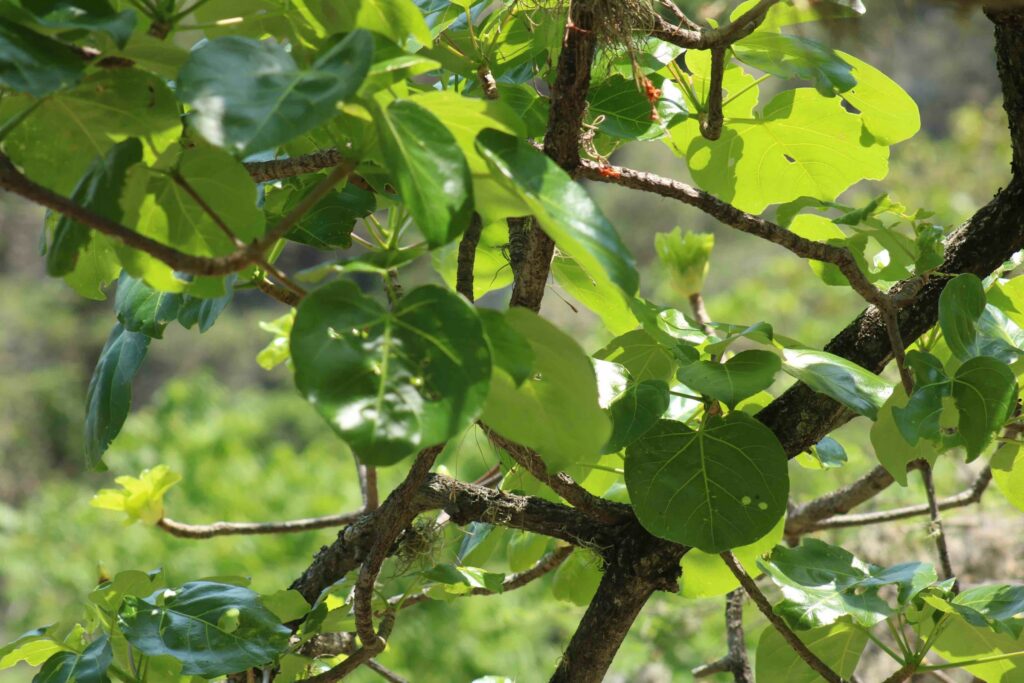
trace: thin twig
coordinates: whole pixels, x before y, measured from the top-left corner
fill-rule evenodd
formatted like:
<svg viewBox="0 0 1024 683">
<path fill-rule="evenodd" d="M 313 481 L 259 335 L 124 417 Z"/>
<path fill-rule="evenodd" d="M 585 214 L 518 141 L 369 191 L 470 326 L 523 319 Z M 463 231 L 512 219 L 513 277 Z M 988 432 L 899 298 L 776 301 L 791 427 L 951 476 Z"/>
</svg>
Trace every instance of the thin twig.
<svg viewBox="0 0 1024 683">
<path fill-rule="evenodd" d="M 540 456 L 533 450 L 516 443 L 502 436 L 485 425 L 481 425 L 488 437 L 494 445 L 505 450 L 520 465 L 535 478 L 546 485 L 576 508 L 600 520 L 615 523 L 632 514 L 627 506 L 608 501 L 592 494 L 577 483 L 565 472 L 549 473 L 546 464 Z"/>
<path fill-rule="evenodd" d="M 944 579 L 955 578 L 944 531 L 942 525 L 934 484 L 931 465 L 925 461 L 921 466 L 921 474 L 927 497 L 930 520 L 930 533 L 934 538 Z M 958 593 L 958 583 L 955 580 L 952 591 Z"/>
<path fill-rule="evenodd" d="M 302 297 L 294 292 L 272 282 L 264 277 L 258 277 L 253 280 L 255 285 L 260 291 L 274 299 L 289 306 L 296 307 L 301 301 Z"/>
<path fill-rule="evenodd" d="M 743 606 L 745 595 L 744 590 L 740 588 L 729 593 L 726 598 L 725 615 L 728 649 L 727 655 L 712 663 L 695 668 L 692 673 L 695 678 L 701 678 L 709 676 L 715 673 L 732 672 L 735 683 L 755 683 L 748 658 L 743 628 Z"/>
<path fill-rule="evenodd" d="M 883 523 L 930 514 L 931 507 L 928 503 L 889 510 L 859 514 L 848 514 L 825 518 L 819 521 L 811 522 L 801 528 L 796 535 L 826 529 L 862 526 Z M 987 466 L 979 474 L 969 489 L 955 495 L 937 501 L 937 509 L 944 510 L 965 507 L 979 502 L 992 479 L 991 469 Z M 787 521 L 787 536 L 790 533 Z"/>
<path fill-rule="evenodd" d="M 498 592 L 482 587 L 476 587 L 459 597 L 472 596 L 487 596 L 505 593 L 525 586 L 551 572 L 561 565 L 573 551 L 574 547 L 570 545 L 564 545 L 549 553 L 528 569 L 511 575 L 505 578 L 502 585 L 502 590 Z M 423 591 L 414 595 L 408 596 L 397 596 L 390 599 L 389 603 L 399 609 L 404 609 L 428 601 L 432 599 L 427 591 Z"/>
<path fill-rule="evenodd" d="M 750 597 L 762 613 L 783 638 L 805 663 L 830 683 L 843 683 L 843 679 L 809 649 L 806 645 L 788 626 L 782 618 L 773 611 L 771 604 L 752 579 L 741 566 L 731 552 L 727 551 L 720 554 L 722 559 Z"/>
<path fill-rule="evenodd" d="M 177 537 L 195 539 L 205 539 L 217 536 L 290 533 L 301 532 L 350 524 L 358 519 L 363 513 L 363 511 L 344 514 L 267 523 L 219 522 L 201 525 L 182 523 L 166 517 L 161 518 L 157 523 L 158 527 Z"/>
<path fill-rule="evenodd" d="M 482 219 L 478 213 L 474 213 L 468 226 L 459 243 L 458 250 L 456 281 L 456 291 L 466 297 L 470 302 L 474 302 L 474 272 L 476 253 L 481 236 L 483 226 Z"/>
<path fill-rule="evenodd" d="M 371 659 L 366 662 L 366 667 L 373 671 L 389 682 L 394 683 L 408 683 L 407 679 L 388 669 L 374 659 Z"/>
<path fill-rule="evenodd" d="M 793 508 L 787 516 L 785 532 L 788 539 L 796 539 L 802 534 L 815 529 L 814 525 L 822 520 L 847 513 L 855 507 L 875 497 L 894 483 L 892 475 L 883 467 L 879 465 L 849 485 Z"/>
</svg>

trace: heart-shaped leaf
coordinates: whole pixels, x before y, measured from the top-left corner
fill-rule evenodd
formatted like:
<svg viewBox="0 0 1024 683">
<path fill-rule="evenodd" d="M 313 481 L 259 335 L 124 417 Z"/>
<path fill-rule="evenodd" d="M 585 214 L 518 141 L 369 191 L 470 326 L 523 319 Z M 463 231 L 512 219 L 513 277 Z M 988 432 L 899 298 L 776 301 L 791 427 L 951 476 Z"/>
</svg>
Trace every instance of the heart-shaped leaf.
<svg viewBox="0 0 1024 683">
<path fill-rule="evenodd" d="M 677 378 L 688 387 L 704 395 L 724 403 L 731 409 L 744 399 L 770 387 L 782 365 L 778 356 L 770 351 L 756 350 L 748 350 L 741 352 L 724 363 L 700 361 L 681 367 L 677 373 Z"/>
<path fill-rule="evenodd" d="M 625 481 L 638 518 L 645 528 L 657 536 L 713 553 L 748 544 L 765 535 L 785 512 L 789 486 L 786 455 L 774 434 L 764 425 L 742 412 L 734 412 L 725 417 L 711 416 L 698 432 L 679 422 L 664 419 L 626 450 Z"/>
<path fill-rule="evenodd" d="M 960 366 L 953 378 L 952 395 L 959 413 L 958 430 L 964 441 L 969 460 L 976 458 L 988 444 L 992 436 L 1009 419 L 1016 404 L 1018 388 L 1014 374 L 1006 364 L 987 356 L 980 356 L 971 359 Z"/>
<path fill-rule="evenodd" d="M 423 286 L 408 293 L 390 311 L 362 293 L 352 281 L 335 281 L 307 295 L 299 307 L 289 340 L 297 387 L 366 463 L 389 466 L 424 447 L 440 443 L 469 426 L 483 408 L 491 372 L 491 356 L 482 325 L 473 308 L 461 297 L 438 286 Z"/>
</svg>

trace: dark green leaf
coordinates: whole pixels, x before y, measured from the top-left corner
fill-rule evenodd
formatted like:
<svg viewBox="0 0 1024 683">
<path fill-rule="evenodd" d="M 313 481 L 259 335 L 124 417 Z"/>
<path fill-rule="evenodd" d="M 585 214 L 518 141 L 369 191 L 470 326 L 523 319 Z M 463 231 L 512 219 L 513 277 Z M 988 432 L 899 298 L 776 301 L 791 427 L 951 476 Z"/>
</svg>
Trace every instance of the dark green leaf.
<svg viewBox="0 0 1024 683">
<path fill-rule="evenodd" d="M 481 132 L 477 139 L 478 148 L 497 176 L 505 180 L 521 197 L 559 248 L 569 254 L 595 281 L 610 280 L 628 296 L 635 294 L 640 281 L 633 259 L 612 226 L 583 189 L 549 158 L 525 141 L 491 129 Z"/>
<path fill-rule="evenodd" d="M 926 439 L 919 440 L 915 447 L 907 442 L 897 425 L 894 415 L 895 410 L 906 405 L 907 398 L 902 386 L 898 384 L 894 389 L 893 393 L 880 410 L 870 432 L 870 440 L 876 456 L 881 465 L 903 486 L 907 486 L 907 467 L 913 461 L 923 459 L 934 465 L 939 452 L 939 446 Z"/>
<path fill-rule="evenodd" d="M 482 325 L 473 308 L 463 298 L 437 286 L 423 286 L 408 293 L 390 311 L 362 293 L 353 282 L 337 281 L 312 292 L 300 305 L 292 331 L 290 345 L 297 387 L 367 464 L 391 465 L 421 448 L 443 442 L 471 424 L 483 408 L 491 372 L 491 358 Z"/>
<path fill-rule="evenodd" d="M 906 363 L 913 372 L 915 380 L 913 393 L 905 407 L 893 407 L 893 416 L 900 431 L 904 438 L 911 446 L 915 446 L 921 438 L 936 440 L 940 439 L 940 419 L 943 409 L 943 400 L 951 394 L 952 386 L 943 369 L 941 361 L 931 354 L 911 349 L 906 355 Z"/>
<path fill-rule="evenodd" d="M 280 623 L 277 617 L 260 603 L 258 594 L 244 587 L 209 581 L 197 581 L 184 584 L 179 590 L 167 590 L 144 599 L 132 596 L 126 597 L 118 613 L 117 625 L 130 643 L 141 652 L 150 656 L 169 655 L 182 662 L 182 673 L 210 678 L 269 663 L 286 649 L 291 631 Z"/>
<path fill-rule="evenodd" d="M 128 331 L 119 323 L 113 329 L 103 349 L 89 385 L 86 400 L 87 406 L 85 426 L 85 456 L 88 467 L 97 467 L 104 452 L 120 431 L 130 407 L 132 381 L 146 354 L 150 338 L 142 333 Z"/>
<path fill-rule="evenodd" d="M 724 363 L 708 361 L 700 361 L 681 367 L 677 373 L 678 379 L 691 389 L 711 398 L 725 403 L 729 408 L 733 408 L 741 401 L 771 386 L 777 373 L 781 368 L 781 361 L 774 352 L 758 350 L 748 350 L 741 352 Z"/>
<path fill-rule="evenodd" d="M 286 235 L 287 239 L 324 250 L 343 249 L 352 246 L 351 233 L 357 219 L 365 217 L 376 209 L 376 199 L 373 193 L 349 183 L 341 192 L 332 192 L 306 212 Z M 282 209 L 282 215 L 289 213 L 305 197 L 305 192 L 294 192 Z M 315 181 L 306 185 L 303 189 L 311 189 L 316 185 Z"/>
<path fill-rule="evenodd" d="M 612 435 L 604 449 L 604 453 L 614 453 L 634 442 L 652 428 L 669 408 L 670 397 L 668 385 L 660 380 L 647 380 L 634 384 L 623 393 L 608 407 L 612 422 Z"/>
<path fill-rule="evenodd" d="M 76 187 L 71 198 L 77 204 L 114 221 L 120 221 L 123 213 L 120 201 L 128 167 L 142 160 L 142 146 L 138 139 L 131 138 L 112 147 L 104 157 L 95 159 Z M 52 239 L 47 251 L 47 271 L 54 276 L 66 275 L 74 270 L 80 252 L 89 242 L 92 235 L 90 228 L 63 215 L 57 221 Z"/>
<path fill-rule="evenodd" d="M 725 417 L 711 416 L 699 432 L 680 423 L 664 419 L 626 450 L 625 481 L 639 521 L 654 535 L 710 552 L 719 552 L 750 543 L 765 535 L 785 512 L 789 486 L 786 456 L 774 434 L 758 421 L 739 411 Z"/>
<path fill-rule="evenodd" d="M 969 460 L 976 458 L 988 444 L 992 436 L 1009 419 L 1016 404 L 1018 387 L 1013 373 L 1007 365 L 991 357 L 980 356 L 968 360 L 958 369 L 953 378 L 952 395 L 959 413 L 958 430 L 964 441 Z"/>
<path fill-rule="evenodd" d="M 39 672 L 32 679 L 32 683 L 108 683 L 110 679 L 106 672 L 112 661 L 113 655 L 108 637 L 103 635 L 90 644 L 82 653 L 74 652 L 59 652 L 50 657 L 43 665 Z"/>
<path fill-rule="evenodd" d="M 663 133 L 663 127 L 687 116 L 687 109 L 682 94 L 671 80 L 655 75 L 650 78 L 653 85 L 663 92 L 653 107 L 646 95 L 638 86 L 631 73 L 629 78 L 615 74 L 591 87 L 588 98 L 590 115 L 605 117 L 597 127 L 601 132 L 616 138 L 627 140 L 644 140 L 657 137 Z M 657 119 L 652 119 L 652 111 L 657 113 Z"/>
<path fill-rule="evenodd" d="M 873 420 L 877 418 L 878 411 L 892 392 L 892 385 L 858 365 L 840 357 L 821 351 L 785 349 L 783 353 L 783 369 L 815 391 L 829 396 L 856 412 Z"/>
<path fill-rule="evenodd" d="M 439 247 L 455 239 L 465 231 L 472 214 L 472 184 L 467 160 L 453 135 L 437 117 L 423 107 L 409 100 L 400 100 L 379 111 L 375 117 L 384 158 L 405 203 L 428 243 L 433 248 Z"/>
<path fill-rule="evenodd" d="M 246 153 L 274 148 L 321 124 L 337 113 L 336 104 L 354 94 L 367 74 L 373 55 L 373 38 L 365 31 L 355 31 L 327 50 L 307 69 L 299 69 L 290 53 L 280 43 L 233 36 L 217 38 L 195 48 L 178 75 L 178 97 L 194 107 L 193 125 L 213 144 Z"/>
<path fill-rule="evenodd" d="M 140 332 L 152 338 L 161 338 L 166 325 L 178 317 L 181 301 L 180 295 L 156 291 L 142 281 L 123 273 L 118 283 L 115 301 L 115 309 L 118 319 L 127 331 Z"/>
<path fill-rule="evenodd" d="M 953 354 L 962 360 L 966 360 L 977 355 L 975 345 L 977 334 L 977 322 L 984 311 L 987 303 L 982 282 L 975 274 L 961 274 L 947 282 L 940 296 L 939 303 L 939 321 L 944 338 Z"/>
<path fill-rule="evenodd" d="M 45 28 L 70 30 L 77 29 L 106 33 L 121 49 L 125 47 L 136 25 L 136 13 L 132 10 L 115 11 L 106 0 L 23 0 L 21 5 L 34 14 L 34 19 Z"/>
<path fill-rule="evenodd" d="M 484 331 L 490 343 L 492 356 L 495 365 L 508 373 L 518 387 L 531 376 L 533 371 L 534 355 L 527 339 L 508 323 L 505 317 L 497 311 L 486 309 L 479 309 L 478 314 L 483 324 Z"/>
<path fill-rule="evenodd" d="M 76 84 L 81 78 L 86 62 L 66 45 L 36 33 L 29 29 L 0 18 L 0 84 L 17 92 L 25 92 L 37 97 L 42 97 L 54 91 Z"/>
<path fill-rule="evenodd" d="M 1024 628 L 1024 620 L 1016 618 L 1024 611 L 1024 585 L 982 585 L 964 591 L 953 599 L 952 606 L 962 617 L 974 626 L 987 626 L 998 632 L 1008 633 L 1018 638 Z"/>
<path fill-rule="evenodd" d="M 784 79 L 800 79 L 812 81 L 819 93 L 827 97 L 850 90 L 857 84 L 852 74 L 852 67 L 827 46 L 800 36 L 758 31 L 735 44 L 732 49 L 739 60 L 757 69 Z"/>
</svg>

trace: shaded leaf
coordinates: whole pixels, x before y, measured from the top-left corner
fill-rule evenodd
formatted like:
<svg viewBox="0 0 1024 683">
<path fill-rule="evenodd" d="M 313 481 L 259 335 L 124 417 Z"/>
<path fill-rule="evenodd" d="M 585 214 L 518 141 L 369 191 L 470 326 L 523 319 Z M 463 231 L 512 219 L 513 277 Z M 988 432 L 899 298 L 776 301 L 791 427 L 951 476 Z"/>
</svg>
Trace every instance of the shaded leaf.
<svg viewBox="0 0 1024 683">
<path fill-rule="evenodd" d="M 106 449 L 120 431 L 130 407 L 132 381 L 144 358 L 149 344 L 149 337 L 141 333 L 127 331 L 120 323 L 115 325 L 101 353 L 89 384 L 86 400 L 87 405 L 85 427 L 85 455 L 87 466 L 97 468 Z"/>
<path fill-rule="evenodd" d="M 781 368 L 781 361 L 774 352 L 758 350 L 747 350 L 739 353 L 724 363 L 701 361 L 682 366 L 677 373 L 678 379 L 691 389 L 711 398 L 725 403 L 729 408 L 733 408 L 742 400 L 770 387 L 774 381 L 775 376 Z"/>
<path fill-rule="evenodd" d="M 634 442 L 652 428 L 665 413 L 669 406 L 670 397 L 668 385 L 660 380 L 645 380 L 629 387 L 610 405 L 609 412 L 612 422 L 612 435 L 602 451 L 606 453 L 614 453 Z"/>
<path fill-rule="evenodd" d="M 17 92 L 25 92 L 37 97 L 42 97 L 52 92 L 75 84 L 81 79 L 85 64 L 83 59 L 74 53 L 70 47 L 10 21 L 0 18 L 0 84 Z"/>
</svg>

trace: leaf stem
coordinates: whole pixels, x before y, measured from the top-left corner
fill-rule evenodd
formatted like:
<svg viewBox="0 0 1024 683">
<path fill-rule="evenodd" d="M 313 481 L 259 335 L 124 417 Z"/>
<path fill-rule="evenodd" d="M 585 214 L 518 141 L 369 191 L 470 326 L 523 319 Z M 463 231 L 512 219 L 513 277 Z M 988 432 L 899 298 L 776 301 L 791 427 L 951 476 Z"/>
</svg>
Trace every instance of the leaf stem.
<svg viewBox="0 0 1024 683">
<path fill-rule="evenodd" d="M 723 108 L 740 97 L 766 80 L 772 75 L 766 74 L 740 90 L 734 94 L 732 94 L 721 103 Z"/>
<path fill-rule="evenodd" d="M 882 642 L 877 636 L 872 633 L 870 629 L 865 628 L 864 631 L 870 640 L 871 640 L 882 650 L 894 660 L 901 664 L 905 663 L 905 659 Z"/>
</svg>

